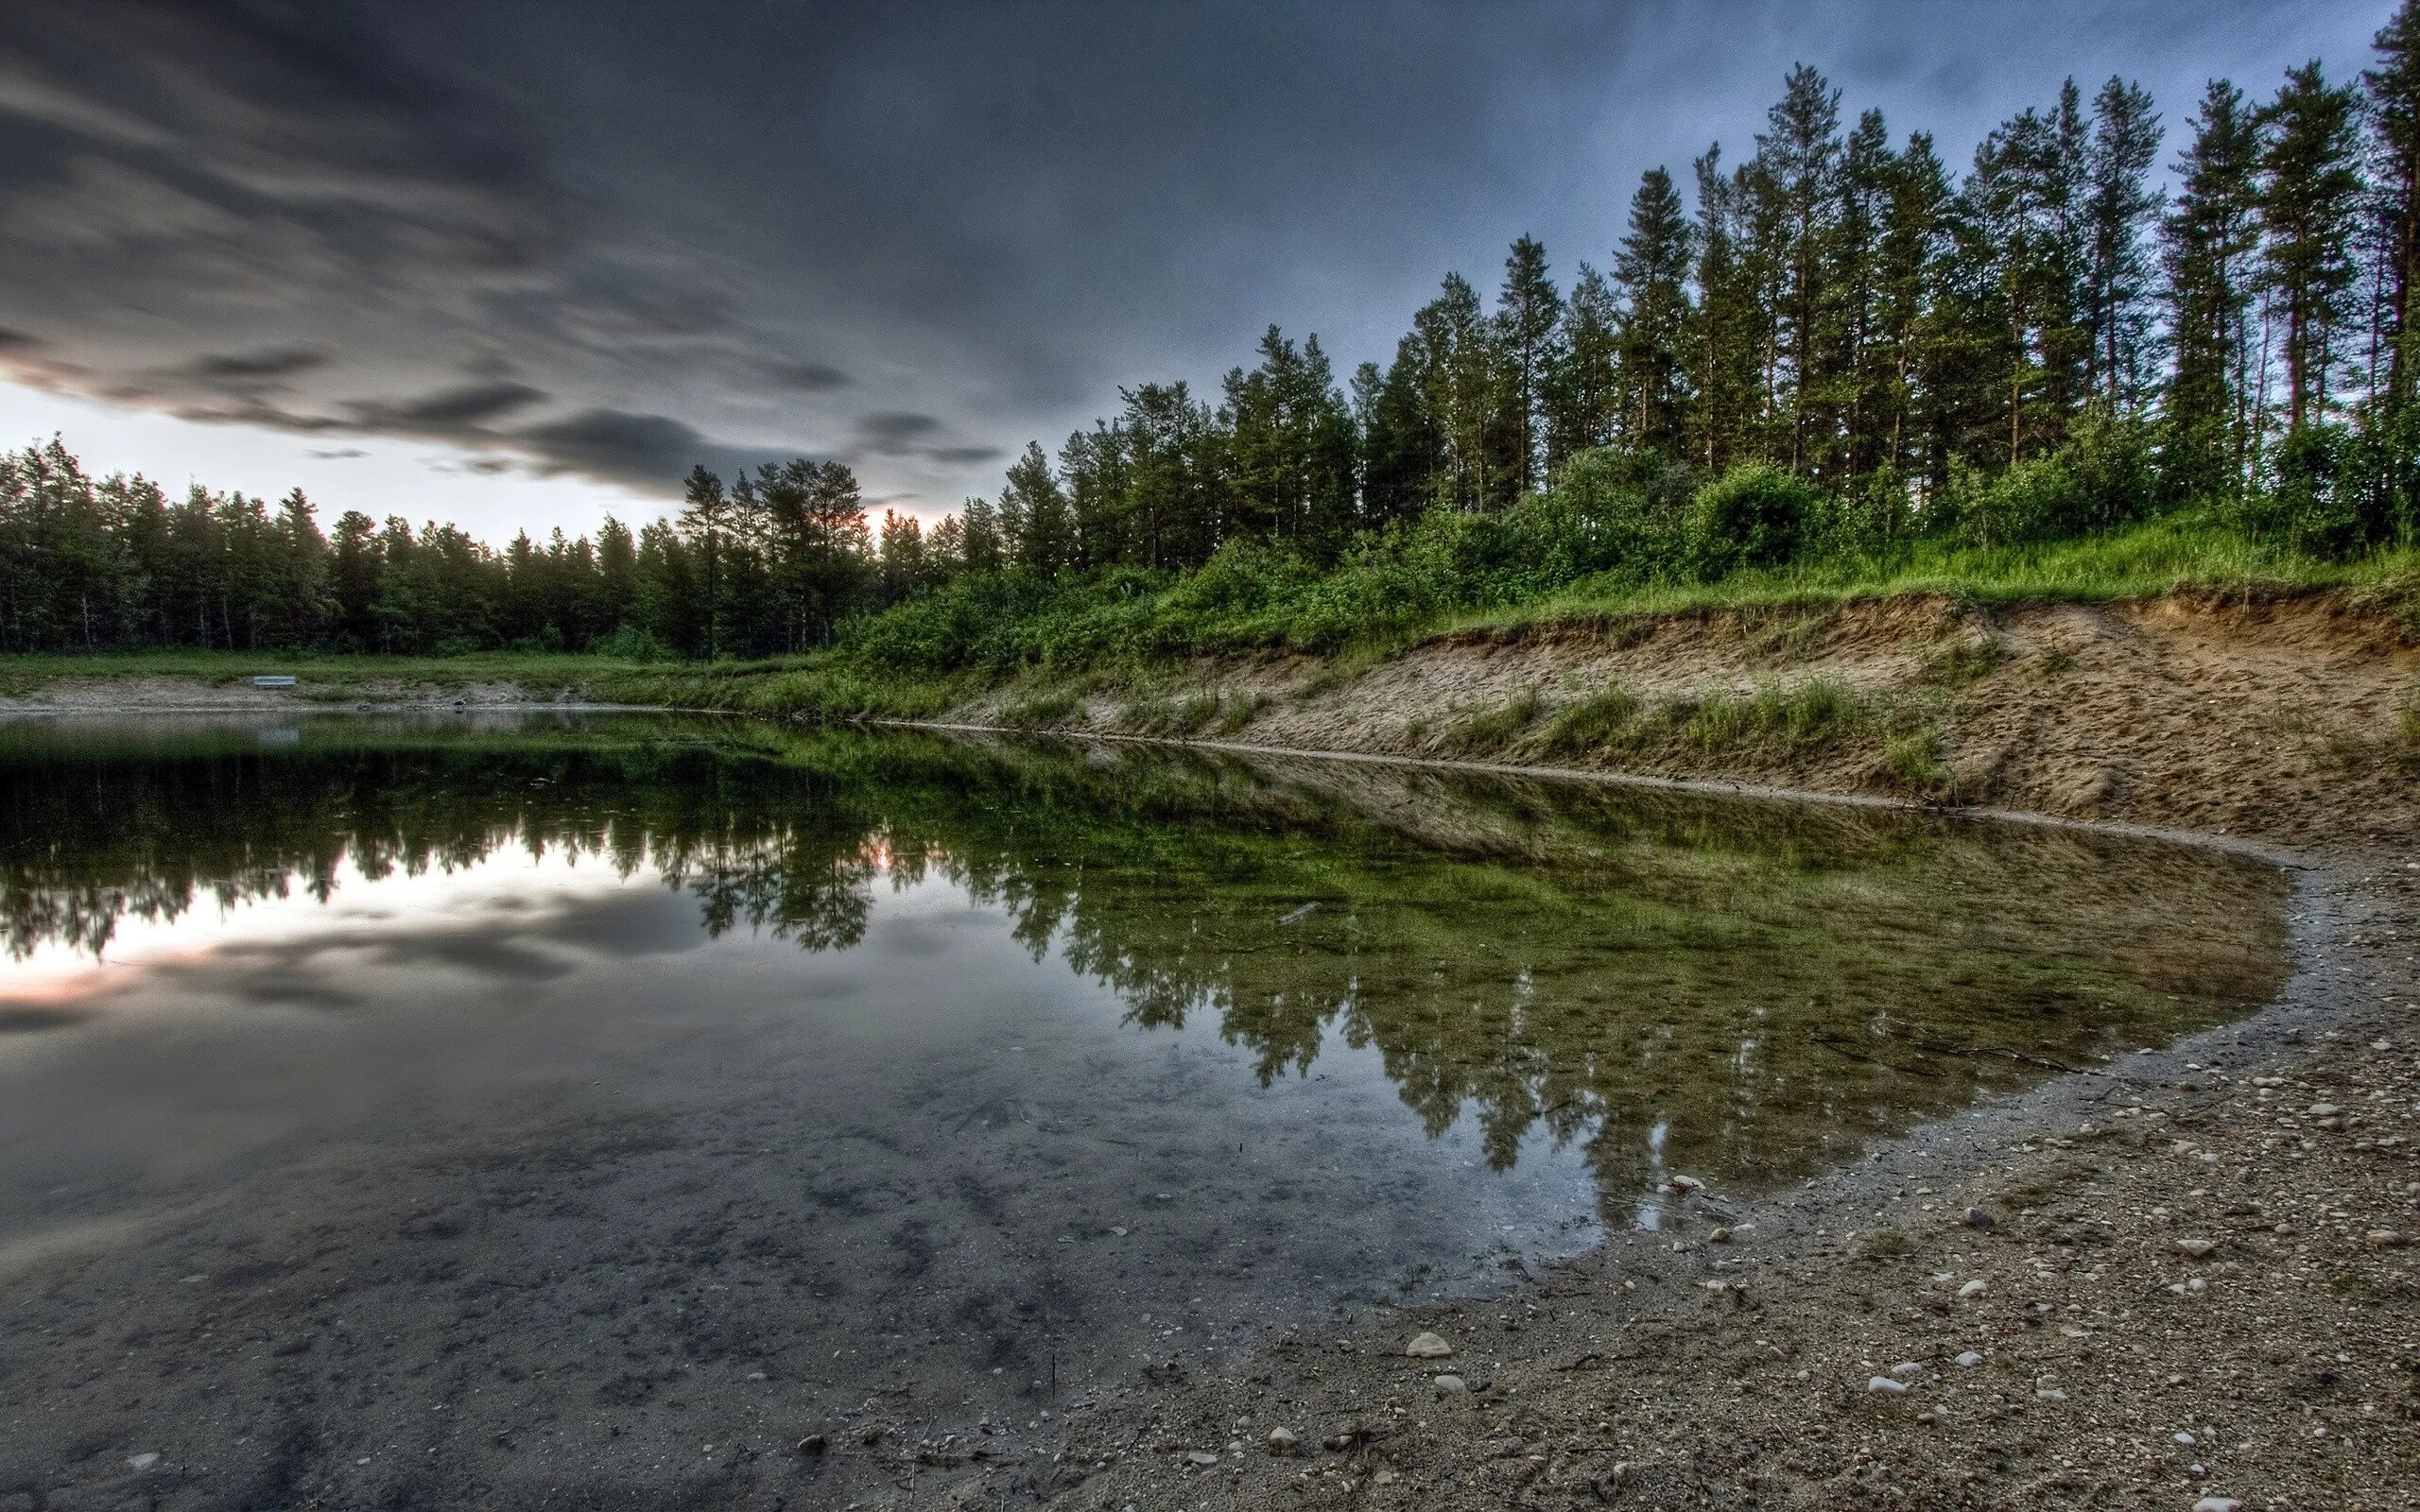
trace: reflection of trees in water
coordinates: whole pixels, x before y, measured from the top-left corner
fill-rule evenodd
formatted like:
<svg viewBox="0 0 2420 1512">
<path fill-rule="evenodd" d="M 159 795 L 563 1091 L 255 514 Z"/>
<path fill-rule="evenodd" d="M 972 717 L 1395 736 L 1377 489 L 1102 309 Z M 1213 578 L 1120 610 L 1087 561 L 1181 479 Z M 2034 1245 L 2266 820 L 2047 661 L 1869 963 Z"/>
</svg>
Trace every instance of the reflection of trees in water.
<svg viewBox="0 0 2420 1512">
<path fill-rule="evenodd" d="M 61 764 L 25 754 L 7 761 L 1 919 L 18 955 L 49 939 L 98 953 L 119 917 L 172 918 L 196 901 L 329 893 L 346 860 L 372 876 L 463 866 L 513 844 L 601 862 L 626 877 L 647 865 L 698 898 L 707 930 L 762 929 L 824 951 L 862 940 L 880 877 L 898 886 L 939 876 L 1006 917 L 1025 948 L 1110 985 L 1139 1026 L 1178 1027 L 1205 1014 L 1271 1078 L 1307 1072 L 1335 1042 L 1370 1050 L 1432 1135 L 1468 1115 L 1499 1167 L 1534 1136 L 1582 1143 L 1609 1194 L 1634 1190 L 1657 1167 L 1649 1133 L 1666 1128 L 1669 1160 L 1714 1178 L 1775 1179 L 2041 1069 L 2006 1053 L 2068 1061 L 2220 1018 L 2274 988 L 2282 885 L 2266 868 L 2079 833 L 1994 831 L 1925 817 L 1310 763 L 1259 767 L 1160 753 L 1025 749 L 723 726 L 712 747 L 638 720 L 544 739 L 437 739 Z"/>
</svg>

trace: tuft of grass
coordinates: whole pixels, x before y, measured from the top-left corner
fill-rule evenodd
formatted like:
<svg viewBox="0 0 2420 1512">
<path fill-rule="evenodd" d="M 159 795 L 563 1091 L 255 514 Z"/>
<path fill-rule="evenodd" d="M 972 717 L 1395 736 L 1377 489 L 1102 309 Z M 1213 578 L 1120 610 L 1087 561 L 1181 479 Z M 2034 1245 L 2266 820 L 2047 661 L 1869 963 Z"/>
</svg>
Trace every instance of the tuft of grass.
<svg viewBox="0 0 2420 1512">
<path fill-rule="evenodd" d="M 1916 1253 L 1917 1246 L 1913 1238 L 1902 1230 L 1888 1228 L 1870 1231 L 1860 1237 L 1858 1246 L 1860 1258 L 1875 1261 L 1903 1258 Z"/>
<path fill-rule="evenodd" d="M 1800 757 L 1819 753 L 1859 730 L 1867 721 L 1866 712 L 1851 691 L 1830 679 L 1817 678 L 1786 689 L 1768 683 L 1748 696 L 1723 695 L 1673 701 L 1663 717 L 1692 747 L 1709 756 L 1783 755 Z"/>
<path fill-rule="evenodd" d="M 1501 752 L 1534 723 L 1544 704 L 1540 691 L 1532 685 L 1498 705 L 1463 713 L 1445 729 L 1441 739 L 1444 747 L 1461 755 L 1475 756 Z"/>
<path fill-rule="evenodd" d="M 1930 798 L 1946 797 L 1954 785 L 1954 776 L 1945 761 L 1945 740 L 1938 728 L 1929 724 L 1886 741 L 1882 758 L 1883 770 L 1896 787 L 1910 794 Z"/>
<path fill-rule="evenodd" d="M 1018 696 L 1001 707 L 997 718 L 1006 726 L 1024 729 L 1050 729 L 1063 727 L 1079 719 L 1085 710 L 1082 698 L 1074 692 L 1063 688 L 1028 692 Z"/>
<path fill-rule="evenodd" d="M 1995 636 L 1977 640 L 1955 640 L 1934 647 L 1923 659 L 1919 673 L 1920 680 L 1936 686 L 1961 690 L 1983 679 L 2007 661 L 2009 654 L 2005 645 Z"/>
<path fill-rule="evenodd" d="M 2416 747 L 2420 747 L 2420 690 L 2415 692 L 2403 709 L 2400 718 L 2401 732 L 2406 742 Z"/>
<path fill-rule="evenodd" d="M 1620 744 L 1642 708 L 1639 698 L 1623 688 L 1612 686 L 1559 708 L 1548 724 L 1545 736 L 1546 749 L 1556 754 L 1574 755 Z"/>
<path fill-rule="evenodd" d="M 1228 697 L 1222 695 L 1212 724 L 1216 733 L 1229 735 L 1238 732 L 1270 705 L 1270 700 L 1266 694 L 1255 691 Z"/>
</svg>

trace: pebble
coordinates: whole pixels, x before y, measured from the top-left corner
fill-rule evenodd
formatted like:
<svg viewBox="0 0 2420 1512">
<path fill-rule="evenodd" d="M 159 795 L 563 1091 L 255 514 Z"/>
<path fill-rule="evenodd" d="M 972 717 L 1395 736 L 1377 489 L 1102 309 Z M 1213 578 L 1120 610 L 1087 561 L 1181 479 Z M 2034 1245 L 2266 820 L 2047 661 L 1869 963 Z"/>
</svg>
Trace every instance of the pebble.
<svg viewBox="0 0 2420 1512">
<path fill-rule="evenodd" d="M 1904 1394 L 1910 1389 L 1906 1383 L 1887 1376 L 1876 1376 L 1870 1379 L 1867 1387 L 1869 1393 L 1888 1395 Z"/>
<path fill-rule="evenodd" d="M 1451 1357 L 1454 1351 L 1451 1346 L 1441 1336 L 1433 1332 L 1424 1332 L 1410 1340 L 1404 1351 L 1407 1357 L 1417 1359 L 1442 1359 Z"/>
<path fill-rule="evenodd" d="M 1295 1450 L 1299 1441 L 1296 1435 L 1281 1425 L 1271 1429 L 1266 1440 L 1270 1453 L 1280 1455 L 1291 1454 Z"/>
<path fill-rule="evenodd" d="M 2180 1238 L 2175 1243 L 2176 1249 L 2191 1258 L 2199 1259 L 2206 1257 L 2219 1247 L 2216 1241 L 2199 1238 Z"/>
<path fill-rule="evenodd" d="M 1989 1212 L 1979 1207 L 1968 1207 L 1962 1214 L 1962 1222 L 1969 1227 L 1985 1229 L 1996 1227 L 1996 1219 Z"/>
<path fill-rule="evenodd" d="M 1186 1452 L 1184 1458 L 1187 1465 L 1199 1468 L 1214 1467 L 1219 1463 L 1220 1457 L 1217 1452 L 1201 1450 L 1194 1450 Z"/>
<path fill-rule="evenodd" d="M 2319 1118 L 2327 1118 L 2339 1116 L 2342 1111 L 2341 1107 L 2327 1103 L 2317 1103 L 2310 1106 L 2307 1111 L 2308 1116 Z"/>
<path fill-rule="evenodd" d="M 1983 1364 L 1984 1356 L 1975 1350 L 1965 1350 L 1958 1354 L 1953 1362 L 1962 1368 L 1974 1368 Z"/>
<path fill-rule="evenodd" d="M 2372 1229 L 2368 1234 L 2368 1240 L 2372 1245 L 2381 1247 L 2399 1247 L 2407 1243 L 2406 1237 L 2399 1231 L 2390 1228 Z"/>
<path fill-rule="evenodd" d="M 1988 1284 L 1979 1278 L 1968 1280 L 1961 1287 L 1958 1294 L 1961 1298 L 1972 1298 L 1984 1295 L 1988 1290 Z"/>
<path fill-rule="evenodd" d="M 827 1441 L 823 1434 L 810 1434 L 798 1441 L 795 1447 L 796 1452 L 803 1454 L 821 1454 L 825 1451 Z"/>
<path fill-rule="evenodd" d="M 2192 1512 L 2239 1512 L 2240 1503 L 2237 1499 L 2212 1496 L 2203 1498 L 2193 1503 Z"/>
<path fill-rule="evenodd" d="M 1668 1185 L 1672 1192 L 1684 1196 L 1703 1189 L 1704 1184 L 1698 1178 L 1685 1175 L 1676 1175 L 1669 1178 Z"/>
<path fill-rule="evenodd" d="M 128 1463 L 138 1473 L 148 1469 L 160 1460 L 161 1454 L 157 1452 L 143 1452 L 129 1457 Z"/>
<path fill-rule="evenodd" d="M 1468 1384 L 1461 1376 L 1454 1374 L 1440 1374 L 1433 1379 L 1432 1385 L 1439 1398 L 1444 1398 L 1467 1394 L 1469 1390 Z"/>
<path fill-rule="evenodd" d="M 1718 1226 L 1708 1233 L 1708 1242 L 1716 1244 L 1729 1244 L 1733 1237 L 1733 1231 L 1729 1227 Z"/>
<path fill-rule="evenodd" d="M 1893 1366 L 1890 1373 L 1894 1377 L 1905 1379 L 1915 1377 L 1924 1373 L 1926 1366 L 1919 1362 L 1903 1362 Z"/>
</svg>

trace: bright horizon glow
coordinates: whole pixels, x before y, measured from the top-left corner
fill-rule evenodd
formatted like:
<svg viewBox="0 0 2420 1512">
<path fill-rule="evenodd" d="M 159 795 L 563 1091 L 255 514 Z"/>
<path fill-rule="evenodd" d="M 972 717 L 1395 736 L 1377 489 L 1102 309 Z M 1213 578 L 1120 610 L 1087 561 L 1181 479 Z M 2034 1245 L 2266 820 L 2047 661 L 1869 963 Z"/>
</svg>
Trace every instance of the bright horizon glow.
<svg viewBox="0 0 2420 1512">
<path fill-rule="evenodd" d="M 44 443 L 55 434 L 95 476 L 141 472 L 180 499 L 191 484 L 276 500 L 297 486 L 317 505 L 323 531 L 349 508 L 381 519 L 400 513 L 418 530 L 426 521 L 454 524 L 498 549 L 523 530 L 541 542 L 559 525 L 567 537 L 591 536 L 610 514 L 632 529 L 678 511 L 676 500 L 647 496 L 574 474 L 539 475 L 517 461 L 508 472 L 476 472 L 470 464 L 500 455 L 378 436 L 306 437 L 257 426 L 191 421 L 157 411 L 0 382 L 0 450 Z M 930 528 L 944 510 L 905 508 Z M 883 507 L 869 503 L 869 526 L 878 526 Z"/>
</svg>

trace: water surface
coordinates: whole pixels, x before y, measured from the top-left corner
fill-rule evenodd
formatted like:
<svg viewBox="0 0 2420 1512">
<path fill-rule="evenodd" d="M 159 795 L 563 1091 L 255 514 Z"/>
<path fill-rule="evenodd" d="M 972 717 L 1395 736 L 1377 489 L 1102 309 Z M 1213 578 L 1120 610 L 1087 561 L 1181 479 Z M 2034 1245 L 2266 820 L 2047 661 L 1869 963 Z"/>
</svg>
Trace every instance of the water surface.
<svg viewBox="0 0 2420 1512">
<path fill-rule="evenodd" d="M 803 1433 L 894 1418 L 1023 1432 L 1108 1381 L 1344 1307 L 1490 1283 L 1585 1245 L 1603 1224 L 1668 1222 L 1658 1187 L 1679 1172 L 1740 1196 L 1804 1176 L 1977 1096 L 2218 1022 L 2265 999 L 2282 979 L 2284 883 L 2265 866 L 2173 845 L 1918 816 L 1358 765 L 791 730 L 702 718 L 519 715 L 246 721 L 18 721 L 0 737 L 0 1487 L 227 1505 L 304 1497 L 429 1505 L 563 1486 L 724 1497 L 746 1486 L 868 1473 L 879 1449 L 819 1469 L 781 1452 Z"/>
</svg>

